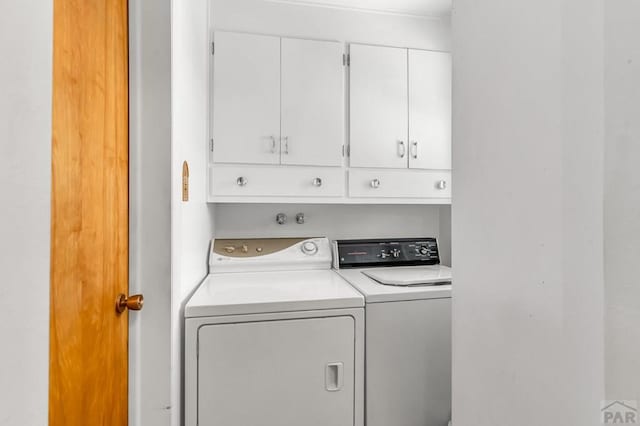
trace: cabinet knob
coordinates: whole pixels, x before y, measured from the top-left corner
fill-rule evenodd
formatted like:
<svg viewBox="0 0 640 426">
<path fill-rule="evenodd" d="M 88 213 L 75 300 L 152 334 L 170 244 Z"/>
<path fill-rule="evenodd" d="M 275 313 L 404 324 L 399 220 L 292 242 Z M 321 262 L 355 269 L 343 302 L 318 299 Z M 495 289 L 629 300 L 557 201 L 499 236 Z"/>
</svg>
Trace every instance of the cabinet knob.
<svg viewBox="0 0 640 426">
<path fill-rule="evenodd" d="M 322 186 L 322 179 L 318 177 L 317 177 L 312 180 L 313 186 L 318 187 Z"/>
<path fill-rule="evenodd" d="M 370 186 L 375 189 L 376 189 L 380 187 L 381 183 L 379 179 L 373 179 L 372 181 L 371 179 Z"/>
<path fill-rule="evenodd" d="M 447 184 L 446 180 L 441 180 L 437 182 L 436 187 L 436 188 L 440 190 L 444 190 L 447 188 Z"/>
<path fill-rule="evenodd" d="M 247 178 L 240 176 L 242 177 L 238 177 L 236 181 L 237 185 L 243 187 L 241 186 L 246 186 L 248 182 Z"/>
</svg>

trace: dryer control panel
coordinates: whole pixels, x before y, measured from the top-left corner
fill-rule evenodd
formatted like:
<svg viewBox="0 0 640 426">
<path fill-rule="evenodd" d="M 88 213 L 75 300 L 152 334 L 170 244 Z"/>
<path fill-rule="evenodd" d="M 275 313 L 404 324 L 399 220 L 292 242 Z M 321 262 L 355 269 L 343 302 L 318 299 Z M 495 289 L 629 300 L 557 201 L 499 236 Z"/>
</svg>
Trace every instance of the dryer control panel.
<svg viewBox="0 0 640 426">
<path fill-rule="evenodd" d="M 413 239 L 377 240 L 339 240 L 334 242 L 334 268 L 355 268 L 383 266 L 405 266 L 434 265 L 440 263 L 437 242 L 435 238 L 417 238 Z"/>
<path fill-rule="evenodd" d="M 260 239 L 213 239 L 209 254 L 209 273 L 220 272 L 245 272 L 314 270 L 331 268 L 331 247 L 329 241 L 325 236 L 315 238 L 282 238 Z"/>
</svg>

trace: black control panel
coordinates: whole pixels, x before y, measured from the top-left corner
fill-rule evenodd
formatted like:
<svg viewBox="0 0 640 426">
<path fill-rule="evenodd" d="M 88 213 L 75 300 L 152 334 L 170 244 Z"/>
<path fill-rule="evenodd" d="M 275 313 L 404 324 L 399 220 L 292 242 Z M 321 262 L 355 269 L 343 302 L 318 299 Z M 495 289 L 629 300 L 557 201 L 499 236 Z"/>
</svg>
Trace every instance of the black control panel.
<svg viewBox="0 0 640 426">
<path fill-rule="evenodd" d="M 440 262 L 436 238 L 418 238 L 416 239 L 374 240 L 341 240 L 335 241 L 334 252 L 338 268 L 354 268 L 369 267 L 434 265 Z"/>
</svg>

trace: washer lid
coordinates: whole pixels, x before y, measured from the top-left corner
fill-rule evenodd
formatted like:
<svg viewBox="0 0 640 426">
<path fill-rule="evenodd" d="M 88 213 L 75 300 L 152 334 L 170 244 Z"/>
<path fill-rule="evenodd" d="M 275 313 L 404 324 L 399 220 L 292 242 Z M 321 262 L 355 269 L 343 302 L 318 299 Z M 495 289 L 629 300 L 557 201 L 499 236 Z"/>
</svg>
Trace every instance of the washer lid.
<svg viewBox="0 0 640 426">
<path fill-rule="evenodd" d="M 330 309 L 359 308 L 364 306 L 364 298 L 342 278 L 332 270 L 310 270 L 306 271 L 289 271 L 242 273 L 226 273 L 210 274 L 193 295 L 185 307 L 185 317 L 198 317 L 252 314 Z"/>
<path fill-rule="evenodd" d="M 437 284 L 450 284 L 452 279 L 451 269 L 445 267 L 439 266 L 407 267 L 386 268 L 372 269 L 363 271 L 364 274 L 378 282 L 385 285 L 402 286 L 430 285 Z"/>
<path fill-rule="evenodd" d="M 410 273 L 418 273 L 418 271 L 427 272 L 427 276 L 430 270 L 442 270 L 443 275 L 447 273 L 451 274 L 451 269 L 445 266 L 437 265 L 432 266 L 416 267 L 396 267 L 368 269 L 341 269 L 337 271 L 339 274 L 364 295 L 367 303 L 377 303 L 399 301 L 424 300 L 429 299 L 450 298 L 452 293 L 452 287 L 450 284 L 442 285 L 416 285 L 410 286 L 384 285 L 364 274 L 376 271 L 386 271 L 384 273 L 404 275 L 403 270 L 414 270 Z"/>
</svg>

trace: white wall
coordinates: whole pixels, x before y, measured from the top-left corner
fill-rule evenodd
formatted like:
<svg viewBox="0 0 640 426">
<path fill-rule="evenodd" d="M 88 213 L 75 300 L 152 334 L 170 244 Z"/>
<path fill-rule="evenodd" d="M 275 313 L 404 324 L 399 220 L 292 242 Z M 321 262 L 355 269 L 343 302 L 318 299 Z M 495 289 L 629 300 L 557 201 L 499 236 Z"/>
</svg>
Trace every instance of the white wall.
<svg viewBox="0 0 640 426">
<path fill-rule="evenodd" d="M 143 312 L 130 314 L 129 426 L 166 426 L 170 425 L 171 391 L 171 228 L 171 54 L 170 0 L 129 0 L 130 74 L 130 273 L 129 294 L 143 293 L 146 299 Z"/>
<path fill-rule="evenodd" d="M 452 256 L 456 269 L 453 314 L 453 421 L 456 426 L 535 425 L 597 425 L 604 383 L 603 336 L 602 206 L 603 196 L 603 37 L 601 1 L 597 0 L 482 1 L 459 0 L 454 3 L 453 23 L 454 81 L 454 177 L 456 184 L 452 209 Z"/>
<path fill-rule="evenodd" d="M 0 65 L 0 192 L 0 268 L 2 275 L 0 286 L 0 339 L 2 346 L 0 353 L 0 423 L 4 426 L 39 426 L 47 424 L 48 407 L 49 291 L 51 154 L 52 17 L 52 2 L 47 0 L 27 0 L 18 2 L 0 2 L 0 50 L 2 57 Z"/>
<path fill-rule="evenodd" d="M 223 30 L 306 38 L 311 38 L 415 48 L 449 51 L 451 42 L 449 18 L 439 19 L 365 12 L 354 10 L 326 7 L 317 7 L 287 3 L 270 2 L 261 0 L 210 0 L 212 5 L 211 10 L 211 25 L 214 30 Z"/>
<path fill-rule="evenodd" d="M 253 205 L 221 204 L 216 206 L 215 227 L 217 238 L 254 238 L 316 236 L 325 236 L 331 239 L 380 238 L 393 238 L 431 236 L 438 238 L 442 235 L 440 227 L 441 206 L 411 206 L 373 205 L 321 205 L 263 204 Z M 442 263 L 450 264 L 450 253 L 446 242 L 441 249 Z M 288 218 L 287 224 L 283 225 L 276 224 L 275 216 L 281 212 L 286 214 Z M 295 215 L 301 212 L 305 214 L 305 225 L 296 224 Z M 446 235 L 447 242 L 450 237 Z"/>
<path fill-rule="evenodd" d="M 225 30 L 317 39 L 324 39 L 448 51 L 451 46 L 450 20 L 374 13 L 327 7 L 320 7 L 254 0 L 210 0 L 212 5 L 210 23 L 213 30 Z M 331 206 L 261 205 L 216 205 L 216 237 L 275 237 L 309 235 L 327 236 L 331 238 L 352 238 L 441 236 L 443 263 L 450 264 L 450 230 L 445 226 L 451 220 L 449 207 L 421 206 L 355 206 L 339 205 Z M 298 210 L 306 212 L 308 220 L 306 225 L 275 226 L 274 218 L 277 212 L 282 211 L 293 217 Z M 444 228 L 440 227 L 441 215 Z"/>
<path fill-rule="evenodd" d="M 605 76 L 606 102 L 605 222 L 606 324 L 606 399 L 640 400 L 640 287 L 638 283 L 640 275 L 640 181 L 640 42 L 640 2 L 632 0 L 618 0 L 605 3 L 605 19 L 606 72 Z"/>
<path fill-rule="evenodd" d="M 206 203 L 206 172 L 208 129 L 208 72 L 209 50 L 207 21 L 208 17 L 207 0 L 172 0 L 171 43 L 172 47 L 171 66 L 172 149 L 171 158 L 172 181 L 171 186 L 171 230 L 172 322 L 172 425 L 181 425 L 182 353 L 183 306 L 186 299 L 207 273 L 207 257 L 209 241 L 213 235 L 213 208 Z M 182 164 L 186 160 L 190 165 L 190 202 L 181 202 Z"/>
</svg>

